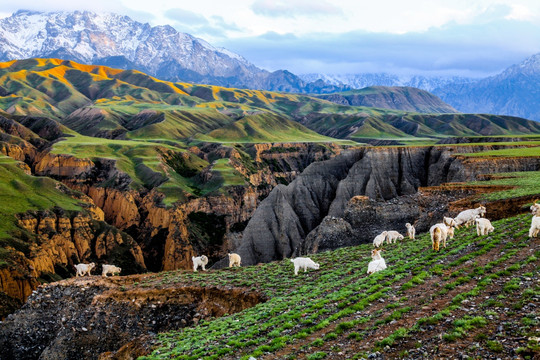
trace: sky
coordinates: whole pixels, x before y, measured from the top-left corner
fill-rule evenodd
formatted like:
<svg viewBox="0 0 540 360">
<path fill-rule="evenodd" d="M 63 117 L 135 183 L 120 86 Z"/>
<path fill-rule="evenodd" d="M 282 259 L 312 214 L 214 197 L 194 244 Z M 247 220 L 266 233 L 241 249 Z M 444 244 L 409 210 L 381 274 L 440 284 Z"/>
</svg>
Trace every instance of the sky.
<svg viewBox="0 0 540 360">
<path fill-rule="evenodd" d="M 540 52 L 540 0 L 328 0 L 142 0 L 39 0 L 2 1 L 0 5 L 0 17 L 5 17 L 20 9 L 43 11 L 60 11 L 89 10 L 97 12 L 108 11 L 130 16 L 135 20 L 153 25 L 170 25 L 180 31 L 189 33 L 219 47 L 224 47 L 239 54 L 257 66 L 271 71 L 285 69 L 297 74 L 311 73 L 346 74 L 373 72 L 384 72 L 402 75 L 449 75 L 479 77 L 493 75 L 533 54 Z"/>
</svg>

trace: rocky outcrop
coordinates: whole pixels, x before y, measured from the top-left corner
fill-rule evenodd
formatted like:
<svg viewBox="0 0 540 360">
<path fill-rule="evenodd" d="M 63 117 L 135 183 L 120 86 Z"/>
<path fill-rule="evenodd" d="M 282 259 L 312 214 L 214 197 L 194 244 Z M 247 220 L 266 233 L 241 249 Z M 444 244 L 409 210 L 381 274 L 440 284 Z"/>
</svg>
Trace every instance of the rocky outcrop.
<svg viewBox="0 0 540 360">
<path fill-rule="evenodd" d="M 58 208 L 49 211 L 27 212 L 18 216 L 18 224 L 23 231 L 24 236 L 32 238 L 26 254 L 11 248 L 6 249 L 10 254 L 8 263 L 0 268 L 0 290 L 10 297 L 19 301 L 24 301 L 36 287 L 39 283 L 38 279 L 47 280 L 74 275 L 73 265 L 83 262 L 112 263 L 121 267 L 124 274 L 137 273 L 145 270 L 144 258 L 140 247 L 130 236 L 103 222 L 103 213 L 98 211 L 92 212 L 66 212 Z M 98 265 L 95 273 L 101 271 Z"/>
<path fill-rule="evenodd" d="M 351 224 L 342 218 L 338 218 L 331 216 L 326 216 L 319 226 L 318 226 L 306 236 L 305 240 L 298 251 L 293 252 L 293 257 L 302 254 L 316 253 L 317 252 L 334 249 L 342 247 L 356 245 L 357 243 L 357 238 Z"/>
<path fill-rule="evenodd" d="M 485 146 L 452 147 L 386 148 L 369 148 L 350 151 L 329 160 L 312 164 L 289 185 L 276 187 L 257 209 L 245 229 L 242 241 L 235 250 L 242 256 L 243 264 L 255 264 L 297 255 L 304 249 L 312 251 L 318 247 L 316 237 L 325 230 L 319 229 L 314 235 L 309 235 L 327 215 L 344 219 L 351 224 L 353 230 L 364 229 L 360 241 L 366 241 L 383 228 L 387 229 L 394 224 L 403 224 L 418 219 L 427 206 L 417 203 L 419 199 L 401 197 L 414 195 L 419 187 L 437 185 L 448 182 L 473 181 L 481 178 L 483 174 L 518 171 L 532 171 L 540 169 L 540 158 L 505 158 L 491 159 L 460 156 L 456 154 L 489 150 L 498 146 Z M 365 196 L 368 205 L 371 201 L 382 202 L 398 199 L 398 203 L 383 208 L 375 205 L 363 206 L 358 209 L 360 213 L 353 216 L 350 210 L 347 217 L 345 212 L 350 199 L 358 195 Z M 304 244 L 306 237 L 310 239 L 310 244 Z M 356 224 L 356 216 L 363 221 Z"/>
<path fill-rule="evenodd" d="M 139 197 L 138 193 L 134 191 L 121 191 L 113 188 L 91 187 L 80 187 L 93 201 L 95 205 L 102 209 L 105 215 L 105 220 L 110 224 L 120 229 L 126 229 L 132 226 L 140 224 L 140 215 L 136 201 Z"/>
<path fill-rule="evenodd" d="M 349 170 L 363 155 L 362 151 L 351 151 L 329 160 L 312 164 L 295 180 L 287 186 L 280 185 L 273 189 L 269 196 L 262 202 L 253 215 L 244 232 L 242 243 L 236 251 L 241 255 L 243 264 L 247 265 L 289 257 L 301 244 L 307 234 L 319 224 L 322 219 L 326 216 L 334 198 L 340 182 L 346 178 Z"/>
<path fill-rule="evenodd" d="M 199 320 L 231 314 L 246 309 L 266 300 L 265 297 L 242 288 L 225 288 L 186 286 L 170 286 L 164 289 L 153 288 L 149 290 L 136 286 L 137 282 L 145 279 L 140 276 L 119 279 L 95 277 L 70 279 L 38 288 L 18 313 L 10 316 L 0 326 L 0 359 L 97 359 L 101 353 L 116 351 L 126 344 L 140 336 L 171 330 L 176 330 L 196 324 Z"/>
<path fill-rule="evenodd" d="M 131 237 L 104 223 L 92 218 L 90 214 L 76 213 L 72 214 L 66 213 L 59 208 L 54 211 L 30 212 L 23 214 L 19 218 L 19 225 L 30 233 L 36 235 L 39 242 L 30 246 L 29 262 L 33 269 L 33 276 L 38 277 L 43 273 L 55 273 L 55 266 L 61 265 L 66 266 L 71 266 L 78 263 L 92 260 L 116 262 L 120 266 L 129 263 L 128 267 L 123 266 L 126 273 L 139 271 L 145 268 L 141 249 Z M 115 260 L 114 252 L 120 253 Z"/>
</svg>

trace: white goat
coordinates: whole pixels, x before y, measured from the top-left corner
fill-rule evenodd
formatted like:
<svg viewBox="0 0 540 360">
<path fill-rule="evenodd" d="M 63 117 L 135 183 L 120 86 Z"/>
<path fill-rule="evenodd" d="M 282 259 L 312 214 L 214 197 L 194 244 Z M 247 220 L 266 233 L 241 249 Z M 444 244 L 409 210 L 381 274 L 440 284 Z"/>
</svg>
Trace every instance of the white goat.
<svg viewBox="0 0 540 360">
<path fill-rule="evenodd" d="M 406 223 L 405 225 L 407 229 L 407 235 L 409 238 L 410 239 L 414 240 L 415 238 L 415 227 L 409 223 Z"/>
<path fill-rule="evenodd" d="M 294 265 L 294 274 L 297 275 L 299 269 L 303 269 L 305 273 L 307 270 L 307 268 L 315 269 L 315 270 L 319 269 L 320 265 L 316 263 L 311 259 L 306 257 L 298 257 L 294 259 L 290 259 L 290 260 Z"/>
<path fill-rule="evenodd" d="M 93 262 L 89 264 L 85 264 L 81 263 L 74 266 L 76 270 L 76 277 L 88 275 L 91 276 L 91 270 L 95 267 L 95 263 Z"/>
<path fill-rule="evenodd" d="M 540 229 L 540 216 L 538 215 L 535 216 L 534 215 L 531 222 L 531 226 L 529 232 L 529 237 L 536 237 L 539 235 Z"/>
<path fill-rule="evenodd" d="M 240 267 L 241 265 L 241 258 L 238 254 L 234 253 L 230 253 L 228 254 L 229 260 L 229 267 L 231 267 L 235 266 Z"/>
<path fill-rule="evenodd" d="M 404 237 L 399 232 L 395 231 L 389 231 L 387 232 L 386 241 L 388 243 L 395 243 L 397 239 L 402 240 L 403 240 Z"/>
<path fill-rule="evenodd" d="M 201 266 L 203 271 L 206 271 L 205 267 L 208 263 L 208 258 L 204 255 L 197 257 L 192 257 L 193 267 L 194 272 L 197 272 L 197 269 L 200 265 L 200 268 Z"/>
<path fill-rule="evenodd" d="M 382 233 L 375 237 L 374 242 L 373 240 L 373 245 L 376 247 L 380 247 L 384 242 L 386 238 L 388 232 L 387 231 L 383 231 Z"/>
<path fill-rule="evenodd" d="M 456 225 L 457 229 L 459 226 L 463 225 L 467 227 L 473 224 L 475 219 L 478 217 L 481 217 L 485 215 L 486 209 L 484 206 L 480 206 L 474 209 L 468 209 L 461 212 L 454 218 Z"/>
<path fill-rule="evenodd" d="M 105 264 L 103 265 L 102 266 L 102 275 L 103 277 L 107 277 L 108 274 L 112 274 L 113 276 L 116 274 L 120 274 L 121 270 L 122 270 L 121 268 L 114 265 L 109 265 Z"/>
<path fill-rule="evenodd" d="M 441 243 L 444 248 L 446 248 L 446 239 L 451 231 L 453 235 L 453 228 L 448 226 L 443 223 L 439 223 L 434 225 L 430 228 L 430 233 L 432 242 L 432 246 L 433 250 L 438 251 Z"/>
<path fill-rule="evenodd" d="M 386 269 L 387 267 L 384 259 L 381 257 L 380 252 L 382 249 L 381 250 L 373 249 L 371 254 L 372 260 L 368 265 L 368 268 L 367 273 L 369 274 Z"/>
<path fill-rule="evenodd" d="M 489 232 L 493 232 L 494 228 L 489 220 L 484 218 L 475 218 L 477 233 L 478 236 L 484 235 L 488 235 Z"/>
</svg>

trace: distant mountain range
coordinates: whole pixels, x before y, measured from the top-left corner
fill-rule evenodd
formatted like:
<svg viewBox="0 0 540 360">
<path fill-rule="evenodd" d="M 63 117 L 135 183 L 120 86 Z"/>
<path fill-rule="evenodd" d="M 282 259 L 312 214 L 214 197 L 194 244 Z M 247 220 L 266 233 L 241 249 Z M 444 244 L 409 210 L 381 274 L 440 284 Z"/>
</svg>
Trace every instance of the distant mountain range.
<svg viewBox="0 0 540 360">
<path fill-rule="evenodd" d="M 374 107 L 378 108 L 402 110 L 411 112 L 426 113 L 459 113 L 456 109 L 445 103 L 438 97 L 424 90 L 412 87 L 399 87 L 373 86 L 357 90 L 353 90 L 330 94 L 319 95 L 316 97 L 340 104 L 344 105 L 357 106 Z"/>
<path fill-rule="evenodd" d="M 298 76 L 286 70 L 270 72 L 256 67 L 241 56 L 225 49 L 212 46 L 203 40 L 177 31 L 170 26 L 152 26 L 135 21 L 126 16 L 107 13 L 99 14 L 88 12 L 59 12 L 45 13 L 25 11 L 18 11 L 11 16 L 0 20 L 0 61 L 38 57 L 52 57 L 72 60 L 83 63 L 108 66 L 123 69 L 136 69 L 164 80 L 217 85 L 229 87 L 300 93 L 323 94 L 339 92 L 371 86 L 402 86 L 415 87 L 432 92 L 458 111 L 466 113 L 487 113 L 516 116 L 540 121 L 540 54 L 535 55 L 495 76 L 483 79 L 475 79 L 460 77 L 399 76 L 385 73 L 342 75 L 311 74 Z"/>
<path fill-rule="evenodd" d="M 540 54 L 535 54 L 519 64 L 511 66 L 501 73 L 494 76 L 468 83 L 449 83 L 432 91 L 460 111 L 467 112 L 500 114 L 517 116 L 533 120 L 540 121 Z"/>
<path fill-rule="evenodd" d="M 337 86 L 348 86 L 354 89 L 359 89 L 371 86 L 400 86 L 413 87 L 429 91 L 442 87 L 448 84 L 459 83 L 468 83 L 476 80 L 472 78 L 453 76 L 426 76 L 418 75 L 402 76 L 386 73 L 371 73 L 349 74 L 329 74 L 311 73 L 309 74 L 300 74 L 299 77 L 306 82 L 313 82 L 319 79 L 329 84 Z"/>
<path fill-rule="evenodd" d="M 516 116 L 533 120 L 540 121 L 540 54 L 535 54 L 519 64 L 511 66 L 497 75 L 481 79 L 476 79 L 461 77 L 400 76 L 384 73 L 374 73 L 339 75 L 312 74 L 300 75 L 303 80 L 310 81 L 321 78 L 325 83 L 341 86 L 349 86 L 356 89 L 372 86 L 407 86 L 414 87 L 432 92 L 457 110 L 464 113 L 480 113 Z"/>
<path fill-rule="evenodd" d="M 222 48 L 216 48 L 203 40 L 177 31 L 171 26 L 152 26 L 135 21 L 128 17 L 109 13 L 98 14 L 86 11 L 41 13 L 21 10 L 6 18 L 0 20 L 0 61 L 40 57 L 45 58 L 51 57 L 66 59 L 88 64 L 104 65 L 117 68 L 139 70 L 166 80 L 218 85 L 232 87 L 306 93 L 332 92 L 346 90 L 348 86 L 327 84 L 321 81 L 307 82 L 287 71 L 269 72 L 258 68 L 239 55 Z"/>
<path fill-rule="evenodd" d="M 115 139 L 166 139 L 182 143 L 195 139 L 214 142 L 256 142 L 333 141 L 328 137 L 361 141 L 367 138 L 396 138 L 525 134 L 540 134 L 540 124 L 520 118 L 469 114 L 421 114 L 417 111 L 409 111 L 337 104 L 305 95 L 252 90 L 241 90 L 216 86 L 164 81 L 134 70 L 122 70 L 102 66 L 78 64 L 72 61 L 57 59 L 28 59 L 0 63 L 0 112 L 17 116 L 36 116 L 56 120 L 69 129 L 85 136 Z M 431 95 L 420 90 L 407 88 L 376 88 L 358 91 L 376 99 L 393 99 L 397 101 L 384 100 L 387 106 L 406 107 L 418 102 L 418 106 L 438 106 L 437 110 L 448 112 L 452 109 Z"/>
</svg>

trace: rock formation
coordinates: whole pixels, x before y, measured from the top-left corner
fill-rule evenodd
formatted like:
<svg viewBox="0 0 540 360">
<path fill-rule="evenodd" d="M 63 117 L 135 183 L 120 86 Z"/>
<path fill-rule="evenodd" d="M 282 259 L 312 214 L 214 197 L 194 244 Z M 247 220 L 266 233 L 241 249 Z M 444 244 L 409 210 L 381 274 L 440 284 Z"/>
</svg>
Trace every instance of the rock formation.
<svg viewBox="0 0 540 360">
<path fill-rule="evenodd" d="M 247 225 L 236 251 L 241 255 L 244 264 L 248 265 L 295 256 L 322 248 L 331 248 L 327 242 L 321 243 L 321 235 L 329 231 L 318 227 L 334 226 L 332 221 L 322 221 L 327 216 L 342 218 L 350 224 L 354 232 L 353 239 L 347 225 L 342 222 L 336 231 L 341 235 L 331 235 L 336 238 L 343 236 L 342 242 L 348 244 L 370 241 L 381 229 L 418 220 L 430 205 L 421 203 L 421 194 L 414 196 L 420 187 L 438 185 L 448 182 L 473 181 L 480 179 L 482 174 L 518 171 L 537 171 L 540 167 L 540 158 L 511 158 L 487 159 L 464 157 L 455 154 L 488 150 L 494 146 L 471 146 L 467 147 L 369 148 L 351 151 L 326 161 L 313 163 L 289 185 L 276 187 L 260 205 Z M 424 219 L 418 224 L 421 231 L 432 219 Z M 440 209 L 434 213 L 438 218 L 444 209 Z M 349 200 L 358 195 L 362 197 Z"/>
<path fill-rule="evenodd" d="M 149 291 L 135 285 L 144 278 L 140 276 L 131 278 L 123 278 L 121 284 L 111 278 L 75 278 L 40 287 L 31 296 L 16 316 L 12 315 L 5 320 L 0 328 L 0 360 L 17 359 L 97 359 L 102 353 L 115 351 L 139 336 L 170 330 L 177 330 L 194 324 L 203 319 L 231 314 L 253 306 L 266 300 L 264 296 L 241 288 L 225 288 L 186 286 L 170 286 L 164 289 L 151 288 Z"/>
</svg>

